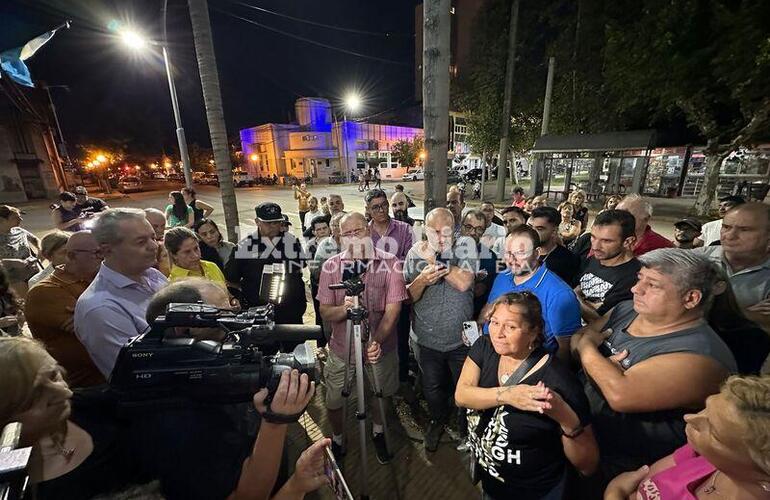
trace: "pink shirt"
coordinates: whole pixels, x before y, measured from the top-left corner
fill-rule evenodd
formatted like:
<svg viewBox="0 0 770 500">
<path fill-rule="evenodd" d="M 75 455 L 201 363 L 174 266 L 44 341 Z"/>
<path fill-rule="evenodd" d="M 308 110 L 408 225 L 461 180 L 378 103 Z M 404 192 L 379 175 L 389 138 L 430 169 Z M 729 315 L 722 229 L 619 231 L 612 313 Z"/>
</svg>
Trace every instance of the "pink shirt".
<svg viewBox="0 0 770 500">
<path fill-rule="evenodd" d="M 395 255 L 400 261 L 404 261 L 413 244 L 413 237 L 412 228 L 409 224 L 391 218 L 385 234 L 379 235 L 375 229 L 373 221 L 369 223 L 369 227 L 372 240 L 376 248 Z"/>
<path fill-rule="evenodd" d="M 715 472 L 716 468 L 703 457 L 697 454 L 688 444 L 680 448 L 673 453 L 673 458 L 676 465 L 668 469 L 664 470 L 641 482 L 637 491 L 637 498 L 641 500 L 693 500 L 697 498 L 693 493 L 709 476 Z"/>
<path fill-rule="evenodd" d="M 365 290 L 362 296 L 362 303 L 368 310 L 368 320 L 371 335 L 375 333 L 383 316 L 387 304 L 400 303 L 408 298 L 400 263 L 395 256 L 375 248 L 375 258 L 368 263 L 368 269 L 363 275 Z M 330 290 L 328 285 L 342 282 L 342 262 L 345 258 L 346 251 L 332 257 L 325 262 L 322 268 L 319 280 L 319 290 L 316 297 L 321 305 L 343 305 L 345 297 L 345 290 Z M 329 343 L 332 350 L 343 359 L 347 357 L 346 346 L 346 320 L 332 323 L 332 334 Z M 395 325 L 380 342 L 383 353 L 391 352 L 396 349 L 397 341 Z"/>
</svg>

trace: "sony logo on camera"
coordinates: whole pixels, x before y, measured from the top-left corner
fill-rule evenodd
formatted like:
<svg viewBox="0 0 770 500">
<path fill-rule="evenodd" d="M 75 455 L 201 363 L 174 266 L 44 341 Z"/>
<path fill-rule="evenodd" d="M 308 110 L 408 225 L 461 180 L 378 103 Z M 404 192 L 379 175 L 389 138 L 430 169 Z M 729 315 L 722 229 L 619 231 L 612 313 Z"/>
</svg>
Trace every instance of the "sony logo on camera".
<svg viewBox="0 0 770 500">
<path fill-rule="evenodd" d="M 135 353 L 131 353 L 131 357 L 136 358 L 149 358 L 153 356 L 155 354 L 152 352 L 137 352 Z"/>
</svg>

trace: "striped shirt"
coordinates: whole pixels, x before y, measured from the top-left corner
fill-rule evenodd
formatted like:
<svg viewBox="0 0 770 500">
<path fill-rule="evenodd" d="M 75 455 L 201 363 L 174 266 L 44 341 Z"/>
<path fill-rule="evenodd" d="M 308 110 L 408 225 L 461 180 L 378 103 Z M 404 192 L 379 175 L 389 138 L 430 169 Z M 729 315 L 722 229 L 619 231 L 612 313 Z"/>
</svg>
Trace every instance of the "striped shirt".
<svg viewBox="0 0 770 500">
<path fill-rule="evenodd" d="M 367 271 L 362 275 L 365 288 L 362 298 L 362 305 L 368 309 L 368 320 L 371 334 L 374 335 L 384 314 L 386 305 L 403 302 L 408 297 L 400 267 L 400 263 L 395 256 L 375 248 L 375 258 L 368 262 Z M 346 251 L 332 257 L 326 261 L 321 271 L 317 298 L 321 305 L 343 305 L 345 298 L 345 290 L 330 290 L 329 285 L 341 282 L 343 273 L 343 261 L 350 262 L 346 257 Z M 329 343 L 334 353 L 345 359 L 347 358 L 346 346 L 347 340 L 346 320 L 332 323 L 332 334 Z M 396 348 L 397 338 L 394 326 L 380 342 L 383 353 L 393 352 Z"/>
</svg>

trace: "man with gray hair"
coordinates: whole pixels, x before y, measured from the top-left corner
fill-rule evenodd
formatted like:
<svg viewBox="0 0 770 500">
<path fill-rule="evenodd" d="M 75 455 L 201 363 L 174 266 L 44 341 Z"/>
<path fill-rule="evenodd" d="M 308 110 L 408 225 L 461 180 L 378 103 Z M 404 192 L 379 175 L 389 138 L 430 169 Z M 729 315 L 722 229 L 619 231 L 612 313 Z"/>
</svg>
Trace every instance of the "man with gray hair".
<svg viewBox="0 0 770 500">
<path fill-rule="evenodd" d="M 735 359 L 729 349 L 705 320 L 704 316 L 710 305 L 718 276 L 716 268 L 706 257 L 685 249 L 657 249 L 642 256 L 638 282 L 632 288 L 633 300 L 619 303 L 606 315 L 592 322 L 573 336 L 571 343 L 572 354 L 581 362 L 585 390 L 591 405 L 593 428 L 602 452 L 601 466 L 605 481 L 622 472 L 634 470 L 672 452 L 686 442 L 683 415 L 703 408 L 707 397 L 718 392 L 721 383 L 737 369 Z"/>
<path fill-rule="evenodd" d="M 634 216 L 636 223 L 635 232 L 636 240 L 636 244 L 633 250 L 634 256 L 639 256 L 656 249 L 674 247 L 672 242 L 653 230 L 649 224 L 653 213 L 653 207 L 649 201 L 637 194 L 629 194 L 622 200 L 615 209 L 628 211 Z"/>
<path fill-rule="evenodd" d="M 155 232 L 141 209 L 116 208 L 107 210 L 99 215 L 91 231 L 98 244 L 104 259 L 94 280 L 78 299 L 75 309 L 74 321 L 76 334 L 85 347 L 97 367 L 108 380 L 121 347 L 133 337 L 143 332 L 149 326 L 145 320 L 146 309 L 152 295 L 168 283 L 165 276 L 153 267 L 157 260 L 158 245 Z"/>
<path fill-rule="evenodd" d="M 424 444 L 427 451 L 432 452 L 436 450 L 449 414 L 448 401 L 454 391 L 468 351 L 462 340 L 463 321 L 473 321 L 474 303 L 473 285 L 478 268 L 478 259 L 475 241 L 465 236 L 454 237 L 455 220 L 451 211 L 445 208 L 436 208 L 428 213 L 425 220 L 427 240 L 416 243 L 408 253 L 404 265 L 404 281 L 413 304 L 412 345 L 422 376 L 423 391 L 428 404 L 431 421 L 424 433 Z M 465 430 L 465 414 L 461 412 L 460 432 Z"/>
</svg>

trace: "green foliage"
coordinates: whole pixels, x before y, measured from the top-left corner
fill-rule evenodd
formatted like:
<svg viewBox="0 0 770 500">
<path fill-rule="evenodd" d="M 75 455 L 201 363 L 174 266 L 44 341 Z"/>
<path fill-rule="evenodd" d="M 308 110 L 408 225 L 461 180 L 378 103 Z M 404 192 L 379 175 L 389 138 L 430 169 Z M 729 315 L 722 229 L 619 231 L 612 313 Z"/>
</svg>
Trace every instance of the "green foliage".
<svg viewBox="0 0 770 500">
<path fill-rule="evenodd" d="M 606 58 L 606 79 L 622 110 L 640 106 L 649 111 L 651 116 L 667 116 L 682 111 L 690 124 L 696 127 L 714 152 L 724 148 L 747 144 L 770 132 L 767 118 L 746 130 L 753 118 L 767 106 L 767 90 L 770 86 L 770 24 L 770 3 L 762 0 L 733 1 L 729 0 L 649 0 L 643 3 L 624 0 L 614 4 L 607 27 Z"/>
<path fill-rule="evenodd" d="M 417 136 L 412 141 L 406 140 L 400 140 L 393 144 L 392 149 L 392 158 L 399 162 L 403 167 L 411 167 L 415 165 L 420 154 L 424 149 L 424 140 L 422 136 Z"/>
</svg>

